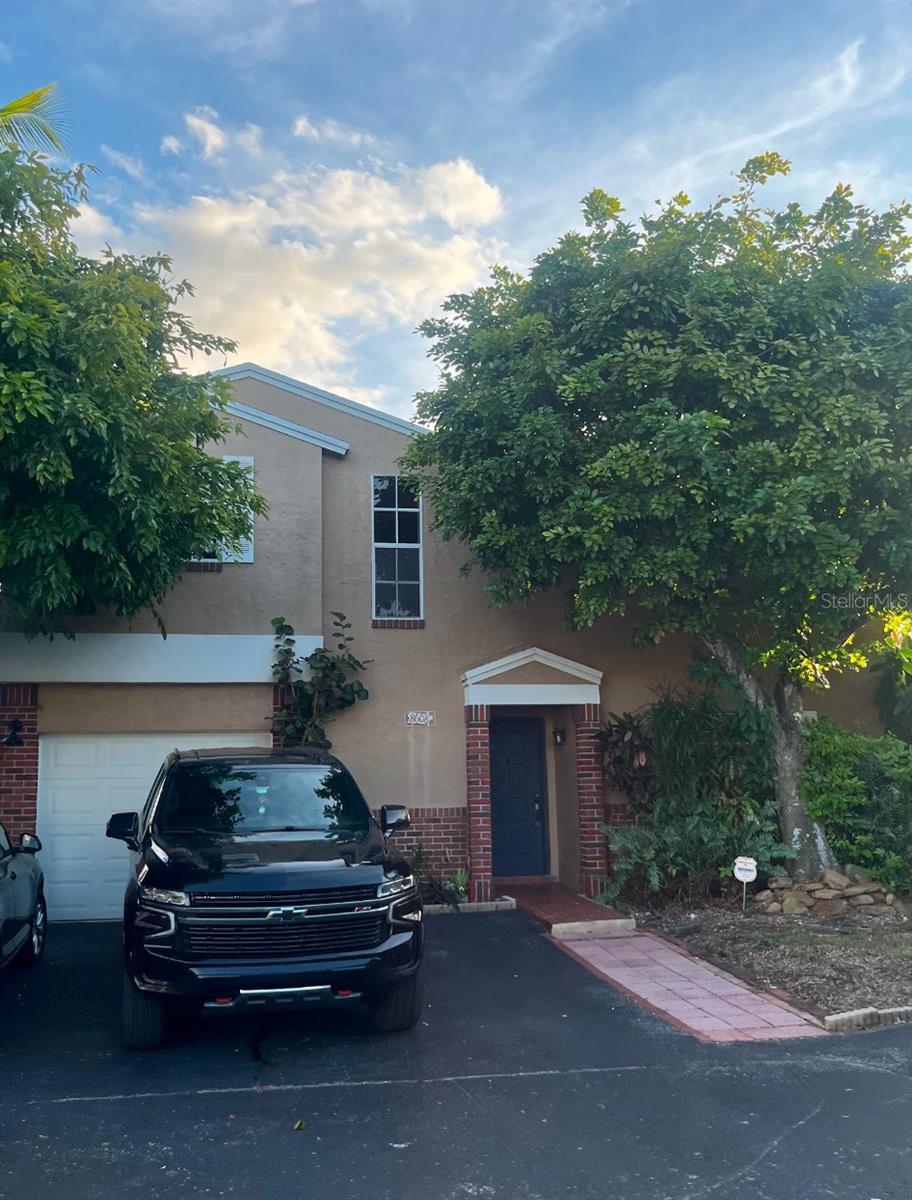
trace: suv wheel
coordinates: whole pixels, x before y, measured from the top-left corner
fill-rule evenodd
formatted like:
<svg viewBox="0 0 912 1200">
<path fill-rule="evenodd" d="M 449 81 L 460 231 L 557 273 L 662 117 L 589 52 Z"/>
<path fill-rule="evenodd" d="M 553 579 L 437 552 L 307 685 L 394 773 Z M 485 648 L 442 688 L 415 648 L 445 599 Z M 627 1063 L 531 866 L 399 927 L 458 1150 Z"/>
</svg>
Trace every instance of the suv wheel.
<svg viewBox="0 0 912 1200">
<path fill-rule="evenodd" d="M 122 1017 L 123 1039 L 126 1049 L 150 1049 L 160 1046 L 164 1038 L 164 1008 L 160 998 L 139 991 L 125 973 L 123 987 Z"/>
<path fill-rule="evenodd" d="M 46 903 L 43 893 L 39 892 L 36 901 L 35 909 L 31 923 L 30 935 L 23 948 L 21 958 L 26 965 L 37 965 L 41 960 L 45 950 L 47 927 L 47 912 Z"/>
<path fill-rule="evenodd" d="M 376 1030 L 386 1032 L 406 1031 L 415 1027 L 419 1019 L 423 1003 L 423 984 L 420 972 L 416 973 L 376 994 L 370 1002 L 371 1021 Z"/>
</svg>

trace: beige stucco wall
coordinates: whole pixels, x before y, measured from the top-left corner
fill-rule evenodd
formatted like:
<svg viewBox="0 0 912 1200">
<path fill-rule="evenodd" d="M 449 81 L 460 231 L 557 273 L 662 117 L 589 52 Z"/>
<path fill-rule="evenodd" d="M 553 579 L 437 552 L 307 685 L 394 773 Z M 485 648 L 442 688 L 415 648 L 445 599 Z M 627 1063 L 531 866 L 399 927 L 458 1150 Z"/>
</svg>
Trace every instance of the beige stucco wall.
<svg viewBox="0 0 912 1200">
<path fill-rule="evenodd" d="M 40 685 L 38 692 L 38 733 L 116 733 L 189 731 L 198 732 L 261 732 L 270 728 L 272 717 L 272 685 Z"/>
<path fill-rule="evenodd" d="M 284 615 L 300 634 L 319 634 L 322 624 L 322 449 L 244 421 L 244 434 L 230 436 L 216 452 L 254 457 L 257 486 L 271 506 L 268 519 L 256 518 L 254 534 L 254 562 L 224 565 L 220 573 L 187 572 L 165 599 L 161 612 L 168 633 L 269 634 L 271 618 Z M 146 611 L 128 623 L 107 612 L 72 623 L 77 631 L 158 633 L 154 616 Z"/>
</svg>

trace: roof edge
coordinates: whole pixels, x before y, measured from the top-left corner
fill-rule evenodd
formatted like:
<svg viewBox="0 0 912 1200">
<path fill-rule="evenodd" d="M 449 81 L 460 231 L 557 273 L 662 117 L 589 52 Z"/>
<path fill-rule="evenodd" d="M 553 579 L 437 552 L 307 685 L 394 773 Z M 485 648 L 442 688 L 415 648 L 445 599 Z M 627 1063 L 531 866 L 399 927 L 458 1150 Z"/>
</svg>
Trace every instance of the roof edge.
<svg viewBox="0 0 912 1200">
<path fill-rule="evenodd" d="M 211 375 L 234 380 L 251 379 L 277 387 L 290 393 L 395 431 L 410 435 L 427 432 L 423 427 L 407 420 L 313 386 L 250 362 L 246 362 L 210 371 Z"/>
</svg>

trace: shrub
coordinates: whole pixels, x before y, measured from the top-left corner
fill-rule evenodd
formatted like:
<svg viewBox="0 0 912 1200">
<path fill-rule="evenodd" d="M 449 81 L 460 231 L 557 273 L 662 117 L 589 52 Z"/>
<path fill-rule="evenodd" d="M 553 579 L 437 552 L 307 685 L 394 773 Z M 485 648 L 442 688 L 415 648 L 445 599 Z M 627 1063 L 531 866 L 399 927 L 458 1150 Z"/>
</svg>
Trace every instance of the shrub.
<svg viewBox="0 0 912 1200">
<path fill-rule="evenodd" d="M 822 718 L 806 726 L 805 734 L 808 756 L 800 779 L 809 815 L 824 824 L 830 844 L 841 861 L 860 865 L 891 890 L 912 893 L 912 746 L 890 734 L 877 738 L 846 730 L 828 718 Z"/>
<path fill-rule="evenodd" d="M 613 876 L 603 898 L 611 903 L 638 904 L 675 899 L 693 900 L 719 890 L 738 854 L 749 854 L 757 859 L 760 872 L 766 874 L 794 853 L 781 844 L 773 790 L 769 731 L 752 706 L 739 705 L 727 710 L 712 691 L 663 689 L 652 704 L 637 714 L 611 719 L 603 737 L 607 781 L 627 795 L 634 824 L 624 827 L 602 826 L 615 857 Z"/>
</svg>

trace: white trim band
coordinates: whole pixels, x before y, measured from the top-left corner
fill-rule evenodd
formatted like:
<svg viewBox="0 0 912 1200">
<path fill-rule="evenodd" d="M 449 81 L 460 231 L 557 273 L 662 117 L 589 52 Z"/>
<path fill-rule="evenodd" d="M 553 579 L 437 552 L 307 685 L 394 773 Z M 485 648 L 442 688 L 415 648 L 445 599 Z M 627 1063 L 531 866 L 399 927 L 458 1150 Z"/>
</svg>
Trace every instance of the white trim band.
<svg viewBox="0 0 912 1200">
<path fill-rule="evenodd" d="M 164 639 L 158 634 L 80 634 L 74 639 L 59 638 L 27 640 L 22 634 L 0 633 L 0 681 L 32 683 L 89 683 L 112 684 L 137 683 L 265 683 L 272 682 L 273 637 L 269 635 L 231 635 L 173 634 Z M 305 656 L 323 645 L 323 636 L 296 636 L 296 652 Z"/>
<path fill-rule="evenodd" d="M 465 684 L 464 691 L 466 705 L 509 705 L 513 706 L 536 705 L 598 705 L 600 701 L 599 687 L 595 684 Z"/>
</svg>

